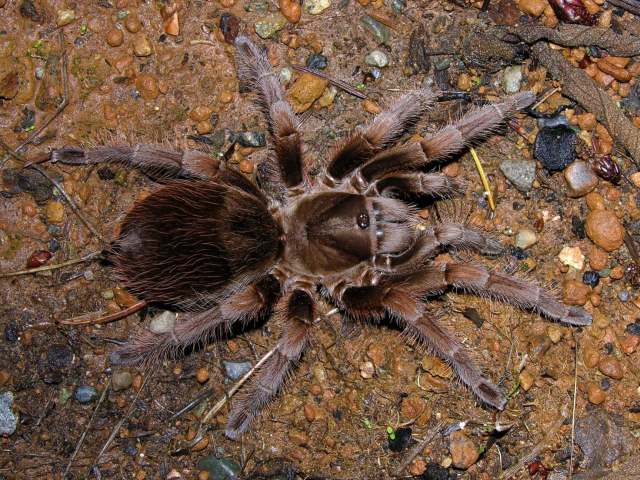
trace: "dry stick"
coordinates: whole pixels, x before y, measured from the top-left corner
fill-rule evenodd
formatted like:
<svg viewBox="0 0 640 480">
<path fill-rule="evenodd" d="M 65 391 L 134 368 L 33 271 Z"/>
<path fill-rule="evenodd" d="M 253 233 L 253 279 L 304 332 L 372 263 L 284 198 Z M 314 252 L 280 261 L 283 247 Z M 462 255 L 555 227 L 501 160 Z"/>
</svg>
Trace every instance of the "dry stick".
<svg viewBox="0 0 640 480">
<path fill-rule="evenodd" d="M 147 374 L 149 370 L 148 367 L 143 373 L 144 380 L 142 384 L 133 399 L 129 408 L 125 414 L 121 419 L 114 427 L 109 437 L 105 443 L 97 456 L 90 466 L 87 472 L 87 476 L 94 466 L 98 464 L 102 456 L 109 447 L 115 438 L 124 423 L 135 409 L 135 404 L 147 383 L 148 378 Z"/>
<path fill-rule="evenodd" d="M 139 311 L 147 305 L 147 301 L 141 300 L 128 307 L 116 313 L 114 313 L 94 319 L 85 319 L 83 318 L 89 315 L 93 315 L 93 313 L 83 315 L 66 320 L 60 321 L 60 324 L 76 326 L 79 325 L 92 325 L 109 323 L 114 321 L 119 320 Z M 96 313 L 100 314 L 103 312 L 98 312 Z"/>
<path fill-rule="evenodd" d="M 573 335 L 575 344 L 574 355 L 574 384 L 573 399 L 572 412 L 571 435 L 571 443 L 569 471 L 569 480 L 573 479 L 573 461 L 574 457 L 575 435 L 575 418 L 576 406 L 577 390 L 578 368 L 578 363 L 577 361 L 579 344 L 575 339 L 575 334 Z"/>
<path fill-rule="evenodd" d="M 347 83 L 341 80 L 335 79 L 326 74 L 322 72 L 308 67 L 296 65 L 292 65 L 292 69 L 302 72 L 311 74 L 326 80 L 333 85 L 360 99 L 366 99 L 366 95 L 360 92 L 353 87 Z"/>
<path fill-rule="evenodd" d="M 92 260 L 100 256 L 101 252 L 94 252 L 79 258 L 75 259 L 56 264 L 49 265 L 28 269 L 12 272 L 4 273 L 0 273 L 0 278 L 5 278 L 36 273 L 44 271 L 48 271 L 63 268 L 72 265 L 87 262 Z"/>
<path fill-rule="evenodd" d="M 30 134 L 28 138 L 19 145 L 13 152 L 16 153 L 30 143 L 46 128 L 51 124 L 53 120 L 59 116 L 69 103 L 69 82 L 67 62 L 66 49 L 64 49 L 64 35 L 61 28 L 59 31 L 59 36 L 60 44 L 63 49 L 62 58 L 62 77 L 63 97 L 61 102 L 51 116 Z M 6 161 L 8 157 L 6 156 L 0 160 L 0 167 L 2 167 Z M 11 149 L 8 150 L 9 155 L 16 157 L 12 153 Z"/>
<path fill-rule="evenodd" d="M 75 449 L 70 458 L 62 477 L 64 479 L 67 475 L 72 465 L 74 460 L 80 449 L 89 430 L 103 401 L 110 386 L 110 379 L 108 379 L 99 400 L 89 421 L 85 429 L 79 439 Z"/>
<path fill-rule="evenodd" d="M 555 435 L 567 418 L 568 417 L 562 417 L 554 423 L 549 429 L 541 441 L 528 453 L 522 457 L 513 465 L 503 472 L 502 476 L 499 478 L 502 480 L 508 480 L 515 476 L 518 472 L 537 456 L 542 452 L 545 447 L 546 443 L 550 440 L 553 435 Z"/>
<path fill-rule="evenodd" d="M 172 453 L 179 454 L 183 452 L 188 451 L 199 442 L 201 441 L 204 436 L 206 430 L 205 425 L 233 396 L 240 388 L 253 374 L 260 367 L 276 352 L 277 348 L 276 346 L 269 351 L 254 365 L 252 369 L 245 374 L 219 401 L 212 407 L 202 419 L 195 437 L 184 446 Z"/>
<path fill-rule="evenodd" d="M 440 421 L 430 430 L 427 433 L 424 439 L 420 442 L 410 451 L 402 462 L 395 471 L 394 476 L 400 476 L 407 467 L 414 459 L 437 434 L 440 433 L 444 425 L 444 422 Z"/>
</svg>

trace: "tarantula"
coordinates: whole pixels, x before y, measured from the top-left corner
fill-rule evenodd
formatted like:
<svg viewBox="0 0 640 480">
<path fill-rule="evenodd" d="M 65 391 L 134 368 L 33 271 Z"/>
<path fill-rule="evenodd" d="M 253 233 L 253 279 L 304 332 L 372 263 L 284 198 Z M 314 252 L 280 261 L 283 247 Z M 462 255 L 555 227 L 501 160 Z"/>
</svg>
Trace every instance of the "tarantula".
<svg viewBox="0 0 640 480">
<path fill-rule="evenodd" d="M 146 145 L 86 149 L 64 148 L 52 151 L 52 161 L 72 164 L 121 163 L 147 170 L 160 170 L 177 178 L 135 205 L 126 217 L 111 250 L 114 269 L 127 288 L 150 303 L 168 305 L 183 312 L 171 333 L 153 333 L 147 329 L 111 355 L 114 363 L 135 362 L 197 344 L 235 323 L 267 316 L 273 309 L 286 323 L 276 350 L 232 404 L 225 434 L 236 439 L 276 394 L 308 344 L 318 316 L 317 301 L 320 294 L 351 318 L 369 320 L 391 315 L 413 335 L 452 365 L 461 380 L 486 404 L 503 410 L 507 399 L 472 360 L 465 348 L 426 311 L 424 297 L 451 287 L 495 298 L 572 325 L 588 325 L 592 317 L 581 308 L 564 306 L 549 293 L 533 283 L 469 263 L 434 263 L 433 258 L 444 248 L 466 249 L 492 255 L 502 252 L 500 243 L 462 224 L 444 221 L 428 229 L 421 224 L 416 209 L 404 200 L 405 194 L 437 197 L 464 193 L 463 183 L 440 173 L 422 173 L 423 167 L 454 154 L 496 129 L 510 114 L 531 104 L 535 95 L 525 92 L 474 110 L 424 140 L 398 143 L 406 129 L 415 123 L 438 97 L 428 89 L 410 91 L 335 148 L 323 173 L 312 180 L 306 174 L 299 124 L 263 51 L 242 35 L 236 39 L 236 59 L 240 80 L 256 92 L 274 147 L 259 186 L 203 153 L 166 151 Z"/>
</svg>

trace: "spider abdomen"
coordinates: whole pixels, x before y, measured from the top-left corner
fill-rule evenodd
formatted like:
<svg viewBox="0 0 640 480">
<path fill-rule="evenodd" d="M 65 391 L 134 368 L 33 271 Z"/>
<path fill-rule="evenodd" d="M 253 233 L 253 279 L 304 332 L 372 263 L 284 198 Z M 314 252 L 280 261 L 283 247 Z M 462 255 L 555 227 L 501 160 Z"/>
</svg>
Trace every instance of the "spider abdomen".
<svg viewBox="0 0 640 480">
<path fill-rule="evenodd" d="M 262 198 L 252 192 L 215 180 L 200 180 L 187 183 L 178 182 L 167 185 L 134 206 L 123 222 L 120 236 L 113 245 L 116 270 L 128 289 L 148 301 L 192 309 L 207 308 L 228 294 L 227 290 L 250 283 L 265 273 L 275 261 L 280 251 L 280 229 L 266 208 Z"/>
</svg>

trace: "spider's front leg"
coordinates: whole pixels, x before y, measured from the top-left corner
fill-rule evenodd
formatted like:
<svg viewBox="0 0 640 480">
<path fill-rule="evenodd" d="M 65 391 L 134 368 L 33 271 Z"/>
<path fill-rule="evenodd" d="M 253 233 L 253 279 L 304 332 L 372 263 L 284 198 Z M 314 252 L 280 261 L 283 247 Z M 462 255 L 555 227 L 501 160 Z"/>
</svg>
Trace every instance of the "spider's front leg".
<svg viewBox="0 0 640 480">
<path fill-rule="evenodd" d="M 181 151 L 175 151 L 157 147 L 152 145 L 139 144 L 128 146 L 101 146 L 85 150 L 77 148 L 68 147 L 52 150 L 51 155 L 51 161 L 71 165 L 94 165 L 103 163 L 121 165 L 136 168 L 153 178 L 159 179 L 172 178 L 195 178 L 200 179 L 214 177 L 218 171 L 219 160 L 203 152 L 191 150 Z"/>
<path fill-rule="evenodd" d="M 249 428 L 252 421 L 268 403 L 279 391 L 309 342 L 311 328 L 314 320 L 315 310 L 315 303 L 310 293 L 303 290 L 295 290 L 282 298 L 278 306 L 285 320 L 284 330 L 273 354 L 260 368 L 245 387 L 241 390 L 233 401 L 225 432 L 228 437 L 236 439 Z"/>
<path fill-rule="evenodd" d="M 352 286 L 333 292 L 334 298 L 338 304 L 354 317 L 362 319 L 380 318 L 387 312 L 404 324 L 408 335 L 426 345 L 452 366 L 463 383 L 473 391 L 481 401 L 500 410 L 504 408 L 506 399 L 500 390 L 485 376 L 462 344 L 430 315 L 424 311 L 424 306 L 420 300 L 424 286 L 424 276 L 419 273 L 405 276 L 385 277 L 377 286 L 363 287 Z"/>
</svg>

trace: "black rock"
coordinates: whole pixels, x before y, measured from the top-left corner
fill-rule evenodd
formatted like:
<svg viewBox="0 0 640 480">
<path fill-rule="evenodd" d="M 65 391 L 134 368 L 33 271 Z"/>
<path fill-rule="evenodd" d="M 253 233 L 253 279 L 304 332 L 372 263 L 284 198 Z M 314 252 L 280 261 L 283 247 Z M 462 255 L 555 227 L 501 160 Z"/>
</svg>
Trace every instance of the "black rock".
<svg viewBox="0 0 640 480">
<path fill-rule="evenodd" d="M 543 128 L 539 131 L 534 144 L 534 155 L 548 171 L 557 171 L 562 170 L 572 163 L 575 159 L 577 139 L 575 131 L 569 127 L 564 125 L 559 125 L 555 127 L 547 127 Z"/>
<path fill-rule="evenodd" d="M 596 287 L 599 283 L 600 277 L 599 273 L 596 271 L 590 270 L 584 272 L 582 280 L 584 284 L 588 285 L 592 287 Z"/>
<path fill-rule="evenodd" d="M 12 319 L 7 322 L 4 329 L 4 337 L 6 341 L 10 343 L 14 343 L 18 340 L 19 336 L 19 330 L 16 321 Z"/>
<path fill-rule="evenodd" d="M 636 322 L 628 324 L 625 329 L 626 332 L 631 335 L 640 336 L 640 321 L 637 320 Z"/>
<path fill-rule="evenodd" d="M 321 54 L 314 53 L 308 57 L 306 64 L 309 68 L 312 68 L 318 70 L 324 70 L 327 66 L 328 62 L 327 57 Z"/>
<path fill-rule="evenodd" d="M 579 239 L 585 239 L 586 237 L 585 225 L 585 221 L 574 215 L 571 218 L 571 222 L 572 226 L 571 229 L 575 236 Z"/>
<path fill-rule="evenodd" d="M 49 347 L 47 354 L 47 361 L 50 368 L 54 370 L 58 370 L 63 369 L 70 365 L 73 359 L 73 353 L 67 345 L 56 344 Z"/>
<path fill-rule="evenodd" d="M 411 428 L 400 428 L 394 431 L 394 438 L 389 437 L 388 440 L 389 449 L 394 452 L 400 452 L 404 450 L 409 444 L 411 440 L 412 430 Z"/>
<path fill-rule="evenodd" d="M 441 466 L 436 463 L 428 463 L 425 471 L 420 478 L 423 480 L 449 480 L 450 476 L 448 470 Z"/>
</svg>

